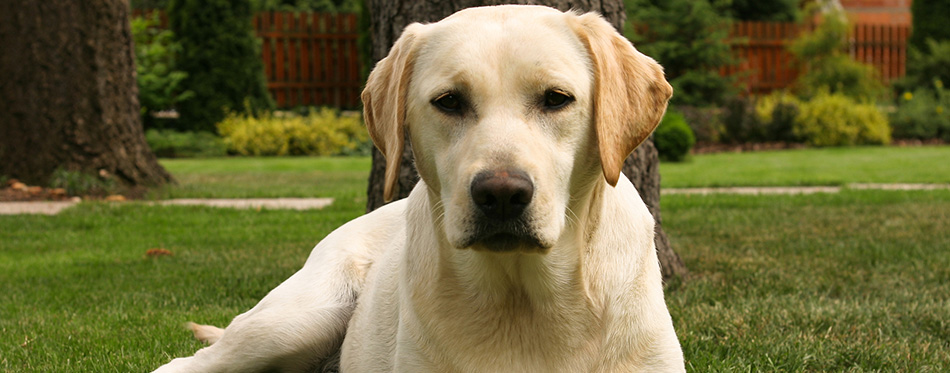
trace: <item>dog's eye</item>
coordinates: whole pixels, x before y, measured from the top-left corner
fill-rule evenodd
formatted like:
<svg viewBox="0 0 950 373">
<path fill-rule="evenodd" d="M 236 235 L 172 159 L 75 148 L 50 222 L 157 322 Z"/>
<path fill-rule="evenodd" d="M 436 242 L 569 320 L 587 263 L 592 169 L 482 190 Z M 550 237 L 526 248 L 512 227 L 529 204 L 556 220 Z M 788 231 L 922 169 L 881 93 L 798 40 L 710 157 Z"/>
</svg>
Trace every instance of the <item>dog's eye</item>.
<svg viewBox="0 0 950 373">
<path fill-rule="evenodd" d="M 559 90 L 548 90 L 544 96 L 544 108 L 550 110 L 559 109 L 571 103 L 574 99 L 570 96 L 564 92 Z"/>
<path fill-rule="evenodd" d="M 452 93 L 446 93 L 441 95 L 432 101 L 432 104 L 442 111 L 449 113 L 457 113 L 461 110 L 462 106 L 462 102 L 461 98 L 457 95 Z"/>
</svg>

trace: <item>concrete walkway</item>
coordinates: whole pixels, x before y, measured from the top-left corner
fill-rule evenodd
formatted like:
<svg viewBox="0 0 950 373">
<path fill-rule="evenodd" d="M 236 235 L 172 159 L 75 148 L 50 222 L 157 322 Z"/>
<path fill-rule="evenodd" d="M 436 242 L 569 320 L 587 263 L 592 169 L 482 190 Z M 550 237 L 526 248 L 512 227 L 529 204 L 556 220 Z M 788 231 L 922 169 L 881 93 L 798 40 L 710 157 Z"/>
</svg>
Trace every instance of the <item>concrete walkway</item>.
<svg viewBox="0 0 950 373">
<path fill-rule="evenodd" d="M 297 210 L 320 209 L 333 203 L 333 198 L 275 198 L 273 199 L 175 199 L 151 202 L 148 204 L 169 205 L 197 205 L 224 208 L 251 209 L 292 209 Z M 36 202 L 0 202 L 0 215 L 35 214 L 54 215 L 67 208 L 79 203 L 78 201 L 40 201 Z"/>
<path fill-rule="evenodd" d="M 703 195 L 712 194 L 732 194 L 755 195 L 838 193 L 844 188 L 863 190 L 950 190 L 950 184 L 898 184 L 854 183 L 845 187 L 831 186 L 773 187 L 735 187 L 713 188 L 666 188 L 661 190 L 662 195 L 685 194 Z M 150 202 L 150 204 L 167 205 L 199 205 L 223 208 L 254 209 L 289 209 L 300 210 L 319 209 L 332 204 L 333 198 L 282 198 L 266 199 L 178 199 Z M 37 214 L 54 215 L 67 208 L 79 203 L 75 201 L 58 201 L 52 202 L 45 201 L 41 202 L 0 202 L 0 215 Z"/>
<path fill-rule="evenodd" d="M 333 203 L 333 198 L 284 198 L 266 199 L 260 198 L 258 199 L 174 199 L 154 202 L 155 204 L 166 205 L 199 205 L 224 208 L 251 209 L 258 209 L 262 208 L 271 209 L 290 209 L 297 210 L 320 209 Z"/>
</svg>

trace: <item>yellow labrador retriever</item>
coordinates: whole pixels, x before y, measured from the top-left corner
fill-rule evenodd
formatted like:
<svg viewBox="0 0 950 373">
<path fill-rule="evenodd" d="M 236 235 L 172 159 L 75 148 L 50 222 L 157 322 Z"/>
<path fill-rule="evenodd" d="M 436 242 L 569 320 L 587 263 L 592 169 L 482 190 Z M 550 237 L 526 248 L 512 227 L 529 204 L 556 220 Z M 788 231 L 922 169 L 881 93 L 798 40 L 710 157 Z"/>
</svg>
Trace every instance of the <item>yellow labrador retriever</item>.
<svg viewBox="0 0 950 373">
<path fill-rule="evenodd" d="M 654 240 L 654 221 L 635 189 L 620 172 L 624 159 L 655 129 L 673 92 L 657 62 L 639 52 L 597 14 L 565 13 L 541 6 L 496 6 L 463 10 L 437 23 L 409 25 L 389 53 L 373 70 L 363 95 L 366 123 L 374 142 L 387 157 L 385 197 L 393 196 L 405 131 L 410 136 L 421 181 L 406 198 L 342 226 L 317 245 L 303 269 L 268 294 L 255 308 L 235 318 L 226 329 L 192 324 L 197 337 L 213 344 L 191 357 L 176 359 L 157 370 L 161 372 L 311 371 L 336 361 L 343 372 L 647 372 L 684 371 L 683 357 L 664 299 Z"/>
</svg>

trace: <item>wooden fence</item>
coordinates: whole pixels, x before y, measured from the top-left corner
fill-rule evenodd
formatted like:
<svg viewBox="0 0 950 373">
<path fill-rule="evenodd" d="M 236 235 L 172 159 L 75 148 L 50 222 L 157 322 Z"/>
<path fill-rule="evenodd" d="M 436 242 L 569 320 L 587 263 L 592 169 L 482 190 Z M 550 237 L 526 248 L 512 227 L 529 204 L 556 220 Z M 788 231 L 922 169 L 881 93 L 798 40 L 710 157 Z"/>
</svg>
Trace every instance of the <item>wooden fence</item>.
<svg viewBox="0 0 950 373">
<path fill-rule="evenodd" d="M 332 14 L 277 12 L 260 12 L 254 18 L 254 27 L 262 42 L 262 58 L 270 92 L 280 108 L 307 105 L 354 108 L 360 105 L 360 59 L 357 44 L 359 33 L 356 15 L 350 14 Z M 813 25 L 789 23 L 751 22 L 736 22 L 731 25 L 730 42 L 739 63 L 719 70 L 722 75 L 737 76 L 740 84 L 750 94 L 760 94 L 790 86 L 799 73 L 796 61 L 787 48 L 795 38 L 804 31 L 814 29 Z M 885 82 L 904 76 L 909 26 L 859 24 L 854 26 L 848 41 L 848 52 L 854 59 L 874 66 Z M 133 15 L 143 15 L 142 11 L 135 11 Z"/>
<path fill-rule="evenodd" d="M 253 24 L 257 35 L 262 41 L 262 58 L 269 91 L 279 107 L 285 108 L 297 106 L 329 106 L 347 108 L 357 108 L 360 104 L 360 90 L 362 83 L 360 76 L 361 63 L 357 43 L 359 33 L 356 15 L 352 14 L 297 13 L 289 12 L 261 12 L 254 15 Z M 133 10 L 133 16 L 147 16 L 154 11 Z M 167 28 L 167 17 L 162 13 L 159 27 Z"/>
<path fill-rule="evenodd" d="M 739 63 L 719 70 L 721 74 L 737 76 L 741 86 L 745 87 L 748 93 L 756 94 L 765 93 L 790 86 L 798 75 L 798 64 L 794 57 L 788 50 L 790 44 L 801 32 L 813 30 L 815 26 L 791 23 L 748 22 L 736 22 L 731 26 L 730 37 L 733 51 Z M 848 53 L 855 60 L 872 65 L 880 74 L 881 78 L 885 83 L 905 75 L 909 27 L 905 25 L 886 25 L 858 24 L 853 27 L 848 39 Z"/>
<path fill-rule="evenodd" d="M 338 107 L 358 107 L 361 84 L 359 53 L 357 43 L 359 35 L 357 17 L 351 14 L 292 13 L 284 12 L 261 12 L 254 17 L 254 25 L 258 35 L 262 40 L 262 56 L 269 90 L 280 108 L 307 105 L 324 105 Z"/>
</svg>

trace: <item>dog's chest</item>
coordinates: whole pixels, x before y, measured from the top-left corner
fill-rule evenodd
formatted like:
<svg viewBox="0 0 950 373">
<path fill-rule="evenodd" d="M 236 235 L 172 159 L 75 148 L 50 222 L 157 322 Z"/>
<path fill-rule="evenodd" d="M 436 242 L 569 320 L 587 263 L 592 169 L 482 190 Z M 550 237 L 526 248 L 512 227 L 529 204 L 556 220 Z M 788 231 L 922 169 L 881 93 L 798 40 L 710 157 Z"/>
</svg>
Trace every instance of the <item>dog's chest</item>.
<svg viewBox="0 0 950 373">
<path fill-rule="evenodd" d="M 567 297 L 540 301 L 520 291 L 512 291 L 500 297 L 470 297 L 464 302 L 449 296 L 425 303 L 417 303 L 418 327 L 423 331 L 417 341 L 420 355 L 440 371 L 520 371 L 529 372 L 588 371 L 594 362 L 604 330 L 598 317 L 586 301 Z"/>
</svg>

